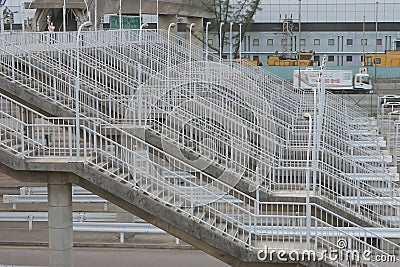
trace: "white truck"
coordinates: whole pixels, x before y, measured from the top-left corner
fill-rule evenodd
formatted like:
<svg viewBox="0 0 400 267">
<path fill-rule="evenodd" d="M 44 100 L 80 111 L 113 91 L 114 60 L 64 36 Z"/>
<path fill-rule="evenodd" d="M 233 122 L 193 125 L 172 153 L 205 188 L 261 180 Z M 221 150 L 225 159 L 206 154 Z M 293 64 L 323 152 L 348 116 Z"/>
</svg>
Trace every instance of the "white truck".
<svg viewBox="0 0 400 267">
<path fill-rule="evenodd" d="M 364 68 L 361 68 L 359 73 L 356 74 L 353 80 L 352 70 L 324 70 L 323 78 L 321 82 L 321 86 L 324 85 L 326 90 L 336 93 L 373 93 L 373 88 L 370 76 L 366 72 Z M 304 70 L 300 70 L 300 83 L 299 80 L 299 70 L 294 70 L 293 75 L 293 86 L 298 89 L 299 86 L 303 89 L 310 90 L 318 87 L 318 78 L 319 70 L 309 69 Z"/>
</svg>

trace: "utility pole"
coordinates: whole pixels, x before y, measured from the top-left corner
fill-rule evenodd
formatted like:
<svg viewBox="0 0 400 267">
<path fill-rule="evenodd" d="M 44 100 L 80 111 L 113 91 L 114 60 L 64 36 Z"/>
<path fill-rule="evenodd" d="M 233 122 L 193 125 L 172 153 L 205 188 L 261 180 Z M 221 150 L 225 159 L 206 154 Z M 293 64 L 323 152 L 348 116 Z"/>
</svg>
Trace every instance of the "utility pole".
<svg viewBox="0 0 400 267">
<path fill-rule="evenodd" d="M 64 0 L 63 7 L 63 32 L 66 32 L 66 0 Z"/>
<path fill-rule="evenodd" d="M 377 1 L 376 1 L 375 18 L 375 36 L 376 34 L 375 43 L 375 49 L 374 66 L 374 76 L 375 82 L 376 84 L 377 76 L 377 69 L 376 65 L 377 63 L 376 56 L 377 58 L 377 53 L 378 31 L 378 6 L 379 2 Z"/>
<path fill-rule="evenodd" d="M 298 87 L 300 90 L 301 84 L 301 80 L 300 73 L 301 75 L 300 61 L 301 43 L 301 0 L 299 0 L 299 12 L 298 17 L 299 23 L 298 21 L 299 32 L 298 49 L 297 53 L 298 63 Z"/>
<path fill-rule="evenodd" d="M 3 9 L 4 4 L 5 6 L 6 0 L 0 0 L 0 19 L 1 29 L 1 33 L 4 33 L 4 24 Z"/>
</svg>

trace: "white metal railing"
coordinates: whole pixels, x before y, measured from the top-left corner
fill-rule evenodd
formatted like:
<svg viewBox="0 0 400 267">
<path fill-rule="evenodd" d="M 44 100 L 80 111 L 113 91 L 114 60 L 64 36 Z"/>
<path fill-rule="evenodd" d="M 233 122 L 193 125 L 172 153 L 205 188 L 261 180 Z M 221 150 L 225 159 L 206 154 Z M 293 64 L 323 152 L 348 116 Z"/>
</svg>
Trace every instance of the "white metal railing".
<svg viewBox="0 0 400 267">
<path fill-rule="evenodd" d="M 322 213 L 320 217 L 332 219 L 323 222 L 315 217 L 307 217 L 303 215 L 307 205 L 296 203 L 281 203 L 261 202 L 238 191 L 218 180 L 201 172 L 175 158 L 173 162 L 164 160 L 169 157 L 162 151 L 145 143 L 141 140 L 101 121 L 94 123 L 80 123 L 84 138 L 83 147 L 82 161 L 120 179 L 125 179 L 126 185 L 135 190 L 143 191 L 162 202 L 172 205 L 182 213 L 187 214 L 197 221 L 201 221 L 212 228 L 225 234 L 253 249 L 263 249 L 266 244 L 271 248 L 297 249 L 304 250 L 307 243 L 303 233 L 294 235 L 289 232 L 264 232 L 265 227 L 280 227 L 284 225 L 308 231 L 305 235 L 311 242 L 312 247 L 319 251 L 329 247 L 337 248 L 337 240 L 345 237 L 354 248 L 360 250 L 369 250 L 375 255 L 388 255 L 399 252 L 399 246 L 330 212 L 317 205 L 312 205 L 315 209 L 314 214 Z M 23 155 L 24 147 L 31 142 L 30 130 L 18 138 L 16 144 L 22 145 L 15 150 L 15 144 L 1 143 L 4 148 L 14 148 L 17 155 Z M 106 128 L 109 134 L 118 136 L 123 140 L 122 144 L 110 139 L 102 134 L 102 130 L 98 128 L 99 124 Z M 184 181 L 185 186 L 178 186 L 163 178 L 163 172 Z M 11 120 L 7 128 L 22 129 L 26 124 L 15 118 L 9 117 Z M 361 234 L 353 235 L 339 228 L 332 227 L 339 222 L 344 226 L 352 227 Z M 379 240 L 384 249 L 379 249 L 363 240 L 371 236 Z M 239 203 L 222 198 L 219 192 L 228 192 L 235 198 L 240 199 Z M 183 170 L 196 175 L 196 182 L 173 170 Z M 309 230 L 313 225 L 321 229 L 318 236 L 313 239 Z M 45 120 L 52 120 L 21 106 L 20 107 Z M 1 135 L 12 135 L 12 132 L 6 131 L 2 127 Z M 43 155 L 25 155 L 24 157 L 39 158 Z M 53 157 L 63 156 L 63 153 L 55 153 Z M 155 153 L 143 153 L 139 151 L 152 151 Z M 366 266 L 377 266 L 368 262 Z M 209 201 L 199 201 L 208 197 Z M 346 264 L 340 262 L 340 266 L 346 266 Z M 292 242 L 294 237 L 298 242 Z M 109 147 L 115 148 L 110 152 Z M 64 149 L 68 149 L 67 143 Z"/>
<path fill-rule="evenodd" d="M 299 119 L 298 116 L 301 114 L 299 109 L 295 109 L 297 118 L 290 115 L 290 112 L 286 112 L 287 114 L 282 118 L 276 116 L 279 114 L 284 114 L 285 109 L 283 104 L 279 102 L 273 102 L 274 105 L 269 106 L 269 110 L 274 110 L 281 108 L 280 113 L 276 113 L 274 118 L 267 117 L 261 127 L 248 120 L 244 126 L 237 123 L 234 129 L 240 129 L 248 125 L 256 129 L 254 133 L 264 137 L 265 133 L 268 137 L 263 144 L 271 144 L 279 147 L 283 145 L 284 149 L 268 150 L 260 151 L 261 146 L 253 144 L 247 144 L 249 148 L 238 149 L 241 156 L 235 158 L 239 160 L 232 160 L 229 162 L 236 164 L 235 170 L 240 174 L 245 170 L 244 166 L 246 162 L 242 161 L 244 154 L 246 158 L 249 151 L 255 151 L 260 158 L 270 158 L 270 160 L 264 164 L 264 166 L 259 168 L 261 174 L 266 173 L 271 173 L 268 177 L 264 177 L 265 184 L 269 184 L 266 189 L 279 188 L 289 190 L 296 188 L 293 185 L 297 177 L 303 177 L 299 184 L 304 184 L 299 188 L 304 188 L 305 181 L 304 176 L 305 176 L 304 165 L 306 163 L 304 153 L 298 153 L 295 155 L 288 153 L 292 147 L 288 145 L 286 137 L 289 130 L 290 124 Z M 256 98 L 261 95 L 254 92 L 266 89 L 271 90 L 268 94 L 271 100 L 274 95 L 282 88 L 288 88 L 287 84 L 281 83 L 285 86 L 279 87 L 275 86 L 277 83 L 271 83 L 267 86 L 268 82 L 264 80 L 266 85 L 258 87 L 253 85 L 249 86 L 252 80 L 240 77 L 240 73 L 234 73 L 228 68 L 221 66 L 217 69 L 215 77 L 212 79 L 206 75 L 210 74 L 205 72 L 202 74 L 195 71 L 201 64 L 182 64 L 187 58 L 186 54 L 187 50 L 183 47 L 171 42 L 170 44 L 170 51 L 176 51 L 170 56 L 178 55 L 172 61 L 171 65 L 181 64 L 173 69 L 168 69 L 164 71 L 158 71 L 160 78 L 156 79 L 153 77 L 145 82 L 148 87 L 153 80 L 155 85 L 163 90 L 157 92 L 158 97 L 163 95 L 167 92 L 171 91 L 171 81 L 173 86 L 183 82 L 187 84 L 188 79 L 194 74 L 199 74 L 195 80 L 212 82 L 217 85 L 221 83 L 221 76 L 226 75 L 230 80 L 229 82 L 225 81 L 225 88 L 233 88 L 232 98 L 238 95 L 243 97 L 249 104 L 249 108 L 243 108 L 243 103 L 237 102 L 237 106 L 242 107 L 244 111 L 257 112 L 258 117 L 263 117 L 268 110 L 262 108 L 267 99 L 263 98 Z M 329 164 L 335 161 L 347 161 L 347 163 L 333 166 L 341 171 L 345 171 L 354 167 L 361 169 L 359 166 L 366 166 L 366 172 L 375 172 L 374 168 L 382 166 L 382 172 L 385 166 L 382 163 L 372 164 L 357 162 L 354 157 L 350 160 L 346 159 L 347 152 L 342 150 L 346 150 L 349 144 L 345 142 L 350 137 L 340 136 L 340 130 L 347 126 L 348 118 L 341 120 L 337 120 L 338 115 L 347 114 L 351 111 L 347 104 L 342 103 L 339 99 L 332 96 L 327 96 L 327 106 L 333 106 L 330 110 L 334 111 L 330 117 L 331 128 L 326 128 L 325 134 L 332 137 L 330 140 L 334 140 L 333 145 L 321 145 L 321 147 L 325 147 L 328 152 L 330 157 Z M 123 36 L 117 32 L 110 32 L 110 34 L 105 32 L 97 33 L 87 33 L 82 39 L 83 45 L 82 56 L 87 55 L 82 61 L 88 69 L 82 73 L 90 73 L 90 70 L 94 69 L 93 66 L 89 68 L 90 54 L 90 49 L 89 45 L 95 41 L 94 47 L 103 49 L 106 45 L 101 45 L 101 41 L 115 49 L 118 53 L 113 53 L 113 50 L 108 48 L 106 53 L 108 61 L 117 62 L 111 64 L 112 68 L 120 69 L 124 65 L 119 63 L 118 59 L 124 59 L 124 53 L 128 53 L 135 54 L 132 52 L 143 51 L 137 46 L 133 46 L 131 50 L 121 48 L 123 44 L 132 44 L 132 42 L 138 44 L 138 32 L 132 31 Z M 15 56 L 21 53 L 30 55 L 31 59 L 36 57 L 39 52 L 43 53 L 44 51 L 48 53 L 58 51 L 46 38 L 35 38 L 38 40 L 36 50 L 34 45 L 31 46 L 34 53 L 30 54 L 26 47 L 14 47 L 10 50 L 5 49 L 5 53 L 12 56 L 10 57 L 4 56 L 5 61 L 11 59 L 11 63 L 8 63 L 9 69 L 13 70 L 9 77 L 15 79 L 15 70 L 18 70 L 17 66 L 21 63 L 34 67 L 35 65 L 27 59 L 23 61 Z M 149 30 L 144 40 L 145 47 L 140 46 L 140 48 L 152 49 L 150 43 L 155 40 L 159 47 L 150 51 L 147 55 L 151 61 L 154 60 L 164 58 L 163 64 L 158 67 L 153 66 L 149 69 L 155 68 L 156 69 L 169 64 L 165 60 L 165 54 L 168 53 L 168 47 L 165 47 L 166 40 L 158 37 Z M 196 145 L 202 150 L 208 149 L 220 159 L 225 159 L 227 155 L 229 156 L 229 148 L 233 144 L 215 136 L 209 135 L 213 143 L 217 142 L 222 147 L 228 147 L 228 149 L 219 150 L 201 143 L 197 141 Z M 50 72 L 46 68 L 52 66 L 45 60 L 48 56 L 44 58 L 40 57 L 45 67 L 45 72 L 36 66 L 37 70 L 33 76 L 27 76 L 36 79 L 41 86 L 47 90 L 55 89 L 43 82 L 43 80 L 54 79 L 55 74 Z M 92 116 L 96 113 L 96 118 L 100 113 L 96 103 L 102 100 L 91 100 L 94 99 L 90 93 L 84 92 L 82 98 L 82 110 L 88 108 L 87 114 Z M 312 102 L 305 101 L 305 94 L 299 91 L 295 94 L 291 93 L 284 94 L 280 94 L 280 100 L 284 103 L 303 103 L 291 100 L 299 95 L 302 97 L 298 98 L 305 103 L 305 107 L 308 111 Z M 70 92 L 64 95 L 68 101 L 66 105 L 73 109 L 74 101 L 74 89 L 73 76 L 69 75 L 71 80 L 66 87 Z M 199 110 L 208 110 L 204 108 L 212 106 L 214 109 L 213 102 L 203 96 L 202 102 L 194 105 Z M 283 169 L 291 166 L 297 166 L 297 170 L 285 171 L 284 175 L 291 178 L 283 182 L 276 178 L 276 174 L 281 175 Z M 236 118 L 241 117 L 231 112 L 223 118 L 225 124 L 228 125 L 232 124 Z M 60 34 L 58 38 L 61 40 L 60 44 L 74 43 L 73 38 L 73 34 L 69 36 Z M 172 133 L 179 138 L 179 131 L 173 128 L 177 125 L 167 125 L 162 125 L 164 130 L 167 129 L 169 134 Z M 148 104 L 144 103 L 146 113 L 141 115 L 140 118 L 146 118 L 148 115 L 149 108 L 154 108 L 154 102 L 151 98 Z M 305 142 L 308 138 L 306 134 L 301 137 L 296 137 L 293 141 L 302 143 L 304 148 Z M 170 122 L 174 121 L 182 124 L 186 122 L 179 117 L 175 117 L 169 113 Z M 252 183 L 256 183 L 255 188 L 259 183 L 254 182 L 257 178 L 257 170 L 250 170 L 253 178 L 248 181 Z M 73 59 L 74 53 L 70 52 L 65 54 L 67 63 L 69 59 L 72 65 L 74 61 Z M 337 180 L 344 179 L 334 172 L 329 174 L 332 181 Z M 367 155 L 371 152 L 364 152 L 365 149 L 355 148 L 354 151 L 362 155 Z M 41 74 L 49 73 L 46 79 L 39 79 L 35 77 L 36 73 Z M 354 110 L 353 116 L 363 116 L 362 112 L 355 108 L 351 108 Z M 134 101 L 133 110 L 138 110 L 138 105 L 144 101 Z M 390 195 L 385 191 L 380 191 L 379 188 L 373 191 L 378 195 L 385 194 Z M 19 74 L 23 75 L 27 72 L 32 72 L 32 69 L 19 70 Z M 160 113 L 153 112 L 160 115 L 158 119 L 164 118 L 161 112 L 165 112 L 165 106 L 163 109 L 159 109 Z M 170 100 L 177 100 L 176 104 L 183 102 L 170 94 Z M 275 165 L 275 162 L 285 162 L 291 165 Z M 26 46 L 33 38 L 30 39 L 21 44 Z M 235 144 L 241 144 L 239 141 L 241 136 L 237 134 L 238 140 Z M 234 165 L 227 165 L 227 161 L 225 160 L 225 167 L 231 167 Z M 132 117 L 138 118 L 137 114 L 133 112 Z M 210 128 L 216 132 L 217 127 L 215 126 Z M 109 109 L 115 110 L 115 107 L 109 105 Z M 67 75 L 67 70 L 59 74 Z M 387 183 L 395 188 L 395 183 Z M 280 169 L 279 173 L 274 172 L 274 169 Z M 160 55 L 157 57 L 151 57 L 152 54 Z M 92 76 L 88 74 L 86 76 L 89 80 Z M 111 98 L 106 98 L 106 102 L 110 102 Z M 109 118 L 117 119 L 113 114 Z M 159 86 L 161 81 L 165 88 Z M 186 114 L 190 114 L 189 110 L 185 110 Z M 350 182 L 345 186 L 353 186 Z M 9 42 L 9 47 L 12 47 L 12 42 Z M 293 128 L 292 131 L 294 132 L 299 129 Z M 351 187 L 350 191 L 358 188 Z M 196 141 L 190 137 L 189 141 Z M 194 55 L 193 60 L 199 56 Z M 270 172 L 270 164 L 272 167 L 272 172 Z M 170 80 L 165 80 L 168 75 Z M 190 72 L 190 66 L 192 66 L 192 72 Z M 290 92 L 287 89 L 282 92 Z M 168 101 L 165 101 L 165 105 L 168 105 Z M 143 110 L 139 109 L 139 115 Z M 369 192 L 364 196 L 370 196 Z M 44 34 L 38 36 L 46 37 Z M 98 50 L 93 50 L 94 54 Z M 160 50 L 158 54 L 154 52 Z M 98 75 L 103 75 L 100 71 Z M 366 194 L 362 190 L 361 194 Z M 395 205 L 394 210 L 398 210 Z M 73 46 L 70 45 L 70 51 L 72 48 Z M 156 120 L 150 120 L 151 123 Z M 200 130 L 199 133 L 205 133 Z M 42 88 L 39 92 L 44 91 Z M 11 38 L 19 38 L 15 36 Z M 119 84 L 116 80 L 115 84 Z M 214 112 L 210 114 L 218 114 Z M 280 159 L 283 155 L 283 160 Z M 340 137 L 339 141 L 336 140 Z M 17 53 L 14 51 L 20 51 Z M 271 88 L 275 88 L 273 91 Z M 154 93 L 154 91 L 149 92 Z M 191 114 L 196 115 L 196 113 Z M 349 156 L 354 156 L 350 154 Z M 278 185 L 278 187 L 273 187 Z"/>
<path fill-rule="evenodd" d="M 9 204 L 13 204 L 13 209 L 16 209 L 17 204 L 20 203 L 47 203 L 48 199 L 47 195 L 3 195 L 3 203 Z M 108 201 L 98 196 L 94 195 L 73 195 L 72 198 L 72 202 L 75 203 L 103 203 L 104 205 L 104 210 L 108 210 Z"/>
<path fill-rule="evenodd" d="M 0 222 L 28 222 L 28 228 L 30 232 L 33 228 L 33 222 L 48 222 L 48 212 L 0 212 Z M 73 222 L 115 222 L 117 217 L 116 213 L 112 213 L 84 212 L 73 212 L 72 217 Z"/>
</svg>

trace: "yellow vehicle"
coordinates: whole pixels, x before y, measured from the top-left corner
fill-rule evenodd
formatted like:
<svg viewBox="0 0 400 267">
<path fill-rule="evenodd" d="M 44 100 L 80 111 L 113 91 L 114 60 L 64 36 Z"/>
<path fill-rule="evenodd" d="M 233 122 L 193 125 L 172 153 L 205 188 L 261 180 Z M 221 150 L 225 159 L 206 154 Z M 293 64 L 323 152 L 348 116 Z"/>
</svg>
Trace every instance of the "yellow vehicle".
<svg viewBox="0 0 400 267">
<path fill-rule="evenodd" d="M 278 55 L 268 56 L 268 62 L 267 62 L 269 66 L 298 66 L 299 62 L 301 66 L 313 66 L 313 59 L 314 53 L 315 52 L 312 51 L 308 52 L 298 52 L 300 59 L 299 61 L 297 58 L 288 58 L 284 55 Z"/>
<path fill-rule="evenodd" d="M 258 60 L 251 60 L 248 58 L 243 58 L 239 59 L 235 59 L 235 61 L 239 64 L 243 66 L 262 66 L 262 63 Z"/>
<path fill-rule="evenodd" d="M 396 66 L 400 66 L 400 51 L 385 51 L 385 53 L 383 54 L 365 54 L 364 61 L 364 65 L 367 66 L 378 66 L 383 67 L 388 66 L 386 67 Z"/>
</svg>

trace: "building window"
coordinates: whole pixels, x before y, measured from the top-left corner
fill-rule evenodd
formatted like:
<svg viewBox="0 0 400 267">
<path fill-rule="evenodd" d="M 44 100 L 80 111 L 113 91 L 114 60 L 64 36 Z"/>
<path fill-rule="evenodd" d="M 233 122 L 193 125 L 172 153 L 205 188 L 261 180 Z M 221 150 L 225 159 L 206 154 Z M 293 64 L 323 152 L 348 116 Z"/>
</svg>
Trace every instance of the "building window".
<svg viewBox="0 0 400 267">
<path fill-rule="evenodd" d="M 287 45 L 287 39 L 282 39 L 281 41 L 281 45 Z"/>
<path fill-rule="evenodd" d="M 320 45 L 320 39 L 314 39 L 314 45 Z"/>
<path fill-rule="evenodd" d="M 347 45 L 351 46 L 352 44 L 353 46 L 353 39 L 347 39 Z"/>
<path fill-rule="evenodd" d="M 253 46 L 259 46 L 259 39 L 253 39 Z"/>
<path fill-rule="evenodd" d="M 376 41 L 376 45 L 382 45 L 382 39 L 377 39 Z"/>
<path fill-rule="evenodd" d="M 300 45 L 306 45 L 306 39 L 300 39 Z"/>
<path fill-rule="evenodd" d="M 314 62 L 318 63 L 318 66 L 320 61 L 320 56 L 314 56 Z"/>
<path fill-rule="evenodd" d="M 209 46 L 213 46 L 213 39 L 208 39 L 208 44 Z"/>
<path fill-rule="evenodd" d="M 349 62 L 353 61 L 353 57 L 351 56 L 346 56 L 346 61 Z"/>
<path fill-rule="evenodd" d="M 267 39 L 267 45 L 273 45 L 273 41 L 275 40 L 271 39 Z"/>
<path fill-rule="evenodd" d="M 361 39 L 361 45 L 367 45 L 367 39 Z"/>
<path fill-rule="evenodd" d="M 334 45 L 335 43 L 335 39 L 328 39 L 328 45 Z"/>
<path fill-rule="evenodd" d="M 334 62 L 334 56 L 328 56 L 328 62 Z"/>
</svg>

